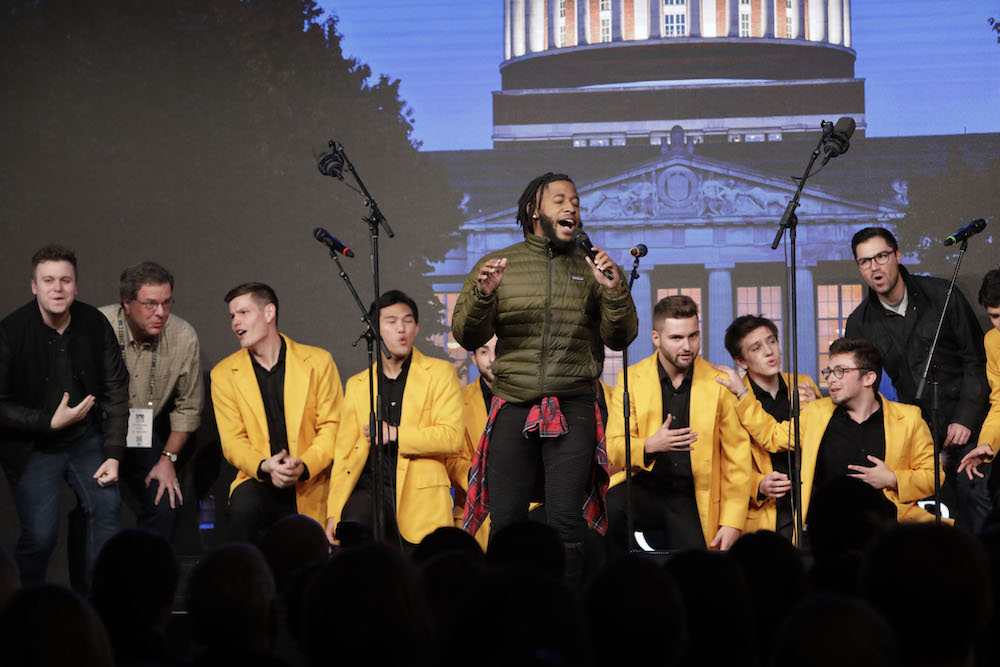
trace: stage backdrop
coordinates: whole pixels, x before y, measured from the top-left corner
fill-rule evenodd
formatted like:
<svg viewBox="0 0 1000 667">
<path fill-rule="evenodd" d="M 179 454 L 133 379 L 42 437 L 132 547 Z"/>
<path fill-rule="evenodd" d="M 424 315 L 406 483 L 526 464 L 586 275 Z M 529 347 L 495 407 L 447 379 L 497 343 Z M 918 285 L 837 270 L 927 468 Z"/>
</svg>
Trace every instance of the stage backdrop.
<svg viewBox="0 0 1000 667">
<path fill-rule="evenodd" d="M 851 0 L 497 0 L 493 3 L 391 2 L 342 3 L 345 18 L 368 6 L 367 41 L 346 52 L 350 22 L 336 22 L 338 2 L 209 0 L 44 2 L 5 0 L 0 25 L 0 184 L 4 250 L 0 270 L 0 313 L 29 301 L 30 257 L 43 243 L 60 242 L 79 254 L 79 299 L 98 306 L 115 301 L 121 268 L 144 259 L 159 261 L 176 275 L 174 313 L 190 321 L 200 334 L 205 371 L 237 347 L 222 298 L 233 285 L 250 280 L 268 281 L 280 295 L 280 329 L 295 339 L 331 350 L 344 378 L 365 368 L 357 309 L 324 248 L 311 238 L 313 227 L 325 226 L 358 254 L 343 263 L 366 303 L 372 296 L 365 200 L 345 184 L 319 174 L 315 160 L 329 139 L 341 141 L 397 234 L 382 240 L 382 287 L 409 291 L 420 303 L 422 350 L 454 361 L 469 379 L 468 356 L 451 341 L 446 329 L 459 283 L 480 255 L 520 240 L 513 207 L 527 180 L 548 169 L 575 177 L 590 238 L 628 265 L 627 249 L 640 241 L 651 248 L 634 291 L 643 331 L 632 349 L 633 360 L 647 355 L 651 307 L 663 294 L 688 293 L 701 305 L 705 356 L 727 363 L 721 332 L 738 313 L 762 313 L 778 320 L 784 336 L 788 326 L 786 254 L 768 249 L 781 213 L 819 136 L 820 122 L 850 115 L 859 126 L 848 153 L 836 158 L 806 188 L 800 213 L 799 322 L 802 371 L 815 375 L 863 290 L 850 256 L 849 238 L 858 228 L 878 223 L 896 230 L 910 269 L 947 276 L 955 256 L 939 240 L 973 218 L 985 217 L 992 226 L 972 242 L 959 285 L 972 302 L 984 272 L 1000 262 L 991 238 L 1000 204 L 1000 124 L 934 136 L 898 130 L 890 114 L 919 115 L 919 104 L 946 129 L 973 97 L 961 98 L 949 82 L 969 76 L 959 64 L 949 71 L 916 68 L 898 106 L 890 83 L 875 91 L 858 68 L 887 79 L 854 36 Z M 880 16 L 898 45 L 948 37 L 952 51 L 927 56 L 961 64 L 963 49 L 1000 53 L 984 7 L 977 21 L 910 21 L 906 3 L 889 3 Z M 421 104 L 441 103 L 425 115 L 402 94 L 408 79 L 396 71 L 371 70 L 357 52 L 389 53 L 399 32 L 410 78 L 422 81 Z M 3 545 L 12 546 L 17 522 L 5 511 L 0 528 Z M 470 75 L 487 44 L 489 77 Z M 621 360 L 611 353 L 604 376 L 612 382 Z M 996 95 L 995 63 L 982 87 Z M 466 85 L 478 78 L 481 92 L 463 97 Z M 434 137 L 432 150 L 420 150 L 420 136 Z M 465 144 L 469 125 L 486 129 Z"/>
</svg>

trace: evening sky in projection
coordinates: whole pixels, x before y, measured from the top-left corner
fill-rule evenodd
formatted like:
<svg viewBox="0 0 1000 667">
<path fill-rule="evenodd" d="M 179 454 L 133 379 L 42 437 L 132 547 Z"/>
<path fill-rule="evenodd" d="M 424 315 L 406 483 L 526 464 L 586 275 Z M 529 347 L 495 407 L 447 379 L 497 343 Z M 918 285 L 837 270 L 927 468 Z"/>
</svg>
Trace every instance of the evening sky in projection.
<svg viewBox="0 0 1000 667">
<path fill-rule="evenodd" d="M 871 137 L 1000 132 L 1000 46 L 986 19 L 999 15 L 994 4 L 983 0 L 943 3 L 938 0 L 852 0 L 852 47 L 857 52 L 856 77 L 866 79 L 866 134 Z M 499 0 L 323 0 L 317 4 L 338 16 L 345 54 L 369 65 L 376 76 L 382 73 L 401 80 L 400 95 L 414 109 L 415 138 L 423 142 L 423 150 L 483 149 L 492 147 L 492 91 L 501 89 L 499 67 L 503 59 L 503 3 Z"/>
</svg>

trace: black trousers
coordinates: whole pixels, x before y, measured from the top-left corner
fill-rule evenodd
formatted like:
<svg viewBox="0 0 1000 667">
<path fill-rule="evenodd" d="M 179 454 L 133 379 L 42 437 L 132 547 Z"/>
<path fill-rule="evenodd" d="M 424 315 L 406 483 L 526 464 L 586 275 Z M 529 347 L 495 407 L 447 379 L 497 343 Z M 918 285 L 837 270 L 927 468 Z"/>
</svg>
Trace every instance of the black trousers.
<svg viewBox="0 0 1000 667">
<path fill-rule="evenodd" d="M 250 479 L 237 486 L 230 496 L 226 537 L 227 541 L 247 542 L 256 544 L 263 533 L 279 519 L 297 512 L 294 487 L 280 489 L 265 483 Z"/>
<path fill-rule="evenodd" d="M 522 433 L 531 405 L 507 403 L 501 409 L 494 422 L 486 465 L 491 519 L 491 536 L 500 532 L 504 527 L 526 519 L 541 464 L 544 474 L 544 499 L 547 521 L 557 532 L 562 543 L 583 543 L 586 529 L 582 508 L 596 447 L 596 425 L 594 399 L 590 397 L 560 399 L 561 410 L 566 420 L 568 433 L 555 438 L 541 438 L 535 430 L 525 437 Z"/>
<path fill-rule="evenodd" d="M 706 545 L 696 503 L 693 497 L 666 494 L 652 473 L 643 471 L 632 475 L 632 496 L 634 529 L 638 531 L 659 530 L 665 534 L 665 544 L 652 545 L 658 548 L 674 550 L 705 549 Z M 623 482 L 610 489 L 607 496 L 609 526 L 607 535 L 612 553 L 622 553 L 628 550 L 632 537 L 628 534 L 626 510 L 627 495 L 626 484 Z"/>
</svg>

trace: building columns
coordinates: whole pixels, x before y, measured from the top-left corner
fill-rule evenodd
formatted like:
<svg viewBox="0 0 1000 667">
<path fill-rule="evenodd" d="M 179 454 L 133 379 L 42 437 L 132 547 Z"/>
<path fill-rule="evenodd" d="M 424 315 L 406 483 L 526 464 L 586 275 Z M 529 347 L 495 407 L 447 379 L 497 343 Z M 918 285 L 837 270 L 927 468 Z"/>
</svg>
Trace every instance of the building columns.
<svg viewBox="0 0 1000 667">
<path fill-rule="evenodd" d="M 761 0 L 761 9 L 762 13 L 761 20 L 763 31 L 762 36 L 765 38 L 774 38 L 775 34 L 775 0 Z"/>
<path fill-rule="evenodd" d="M 796 5 L 796 13 L 794 19 L 794 24 L 796 32 L 795 37 L 797 39 L 803 40 L 806 38 L 805 33 L 805 0 L 797 0 Z"/>
<path fill-rule="evenodd" d="M 843 0 L 828 0 L 828 39 L 830 43 L 839 45 L 843 43 Z"/>
<path fill-rule="evenodd" d="M 815 299 L 815 290 L 812 267 L 801 267 L 796 269 L 797 308 L 798 348 L 798 373 L 808 375 L 818 382 L 817 365 L 818 358 L 817 347 L 817 317 Z M 784 359 L 785 370 L 791 371 L 791 355 L 789 350 Z"/>
<path fill-rule="evenodd" d="M 688 36 L 693 37 L 701 37 L 701 0 L 693 0 L 687 5 L 690 7 L 688 29 Z"/>
<path fill-rule="evenodd" d="M 533 53 L 544 51 L 546 47 L 545 40 L 545 0 L 527 0 L 527 46 L 528 52 Z"/>
<path fill-rule="evenodd" d="M 724 340 L 724 333 L 733 320 L 733 294 L 731 269 L 710 269 L 708 280 L 708 319 L 706 328 L 704 316 L 702 320 L 703 357 L 707 353 L 707 357 L 712 363 L 731 365 L 732 361 L 725 347 Z M 705 350 L 705 338 L 709 346 Z"/>
<path fill-rule="evenodd" d="M 850 48 L 851 46 L 851 23 L 850 19 L 851 11 L 851 7 L 850 0 L 843 0 L 843 46 Z"/>
<path fill-rule="evenodd" d="M 511 22 L 511 0 L 506 0 L 504 3 L 504 60 L 510 60 L 512 56 Z"/>
<path fill-rule="evenodd" d="M 512 57 L 517 57 L 525 55 L 526 51 L 526 25 L 525 0 L 511 0 L 512 7 L 511 12 L 512 55 Z"/>
<path fill-rule="evenodd" d="M 565 47 L 566 45 L 559 42 L 559 0 L 548 0 L 548 14 L 547 18 L 548 28 L 548 49 Z"/>
<path fill-rule="evenodd" d="M 651 269 L 647 271 L 640 271 L 639 278 L 633 283 L 631 294 L 638 314 L 638 334 L 630 350 L 639 349 L 644 351 L 649 349 L 642 343 L 649 340 L 650 333 L 653 329 L 652 322 L 652 280 L 653 274 Z M 647 354 L 643 352 L 629 359 L 633 364 Z M 629 273 L 628 263 L 624 262 L 622 267 L 626 267 L 625 279 L 627 282 Z"/>
<path fill-rule="evenodd" d="M 732 37 L 739 37 L 739 0 L 725 0 L 728 4 L 728 27 L 727 36 Z"/>
<path fill-rule="evenodd" d="M 649 16 L 650 38 L 657 38 L 663 36 L 663 27 L 664 22 L 663 13 L 662 0 L 649 0 L 648 4 L 649 8 Z"/>
<path fill-rule="evenodd" d="M 582 45 L 592 43 L 588 38 L 589 4 L 589 0 L 577 0 L 575 4 L 576 11 L 577 45 Z"/>
</svg>

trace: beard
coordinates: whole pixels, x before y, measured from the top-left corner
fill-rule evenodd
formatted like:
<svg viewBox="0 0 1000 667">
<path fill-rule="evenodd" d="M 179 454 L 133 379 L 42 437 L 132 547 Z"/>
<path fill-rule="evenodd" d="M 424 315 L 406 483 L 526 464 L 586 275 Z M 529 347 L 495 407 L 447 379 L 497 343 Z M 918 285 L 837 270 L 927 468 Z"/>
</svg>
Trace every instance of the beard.
<svg viewBox="0 0 1000 667">
<path fill-rule="evenodd" d="M 550 239 L 550 244 L 554 252 L 561 254 L 567 254 L 572 250 L 575 244 L 572 240 L 566 241 L 558 238 L 556 231 L 556 221 L 543 213 L 539 212 L 539 219 L 541 228 L 545 238 Z M 579 227 L 582 228 L 582 222 Z"/>
</svg>

